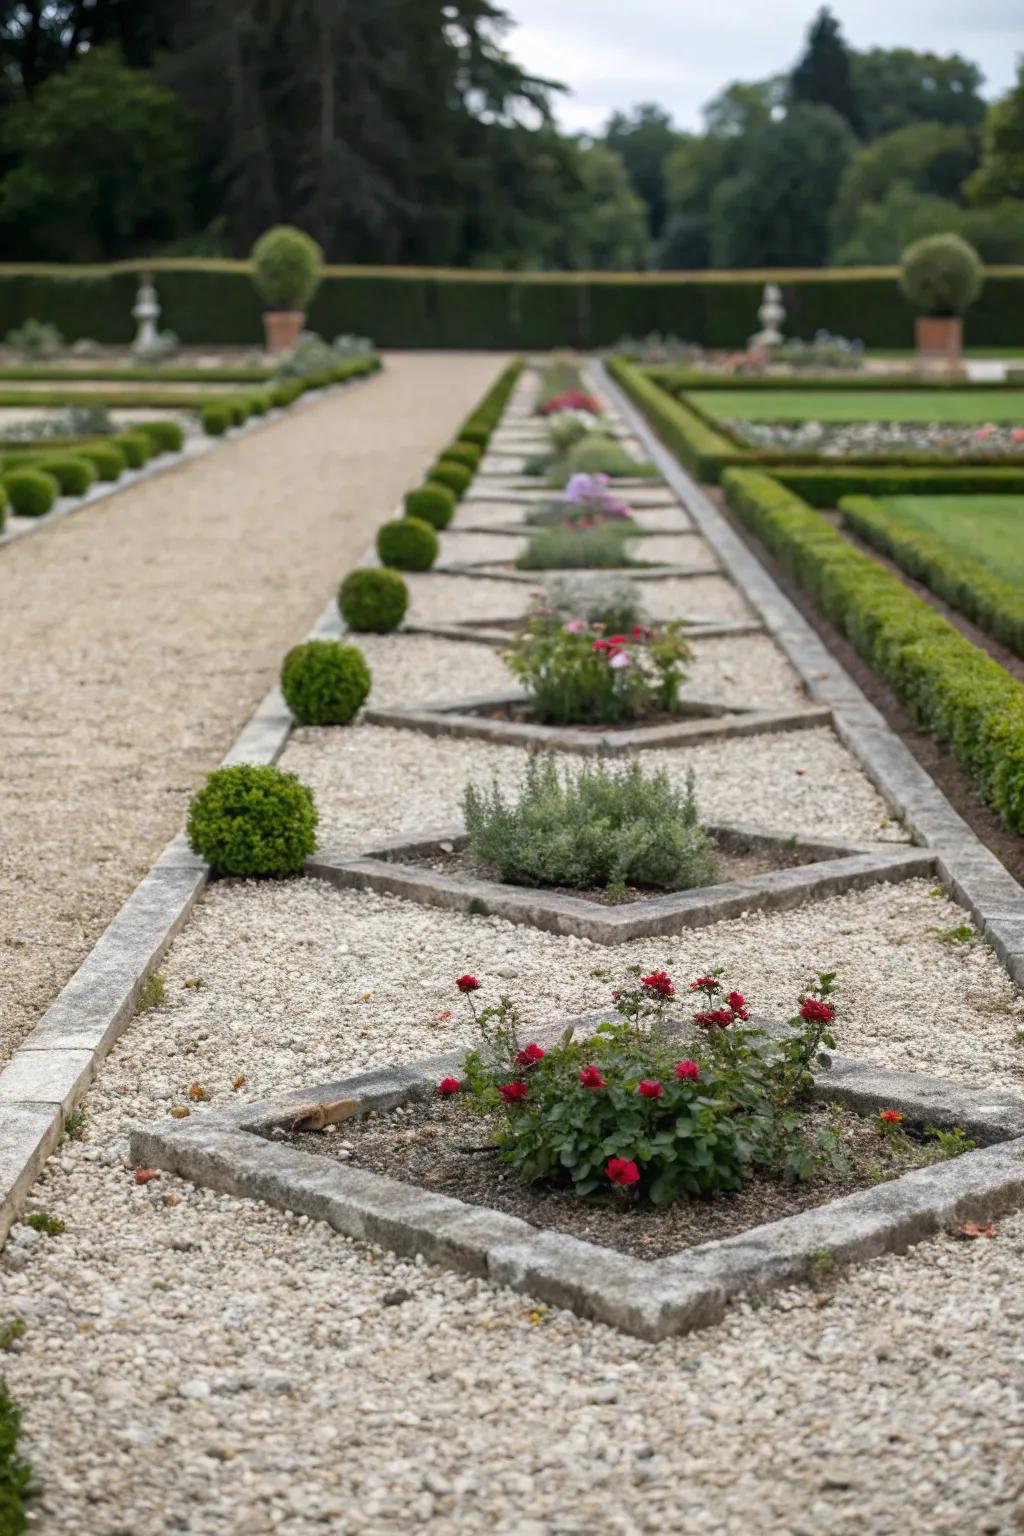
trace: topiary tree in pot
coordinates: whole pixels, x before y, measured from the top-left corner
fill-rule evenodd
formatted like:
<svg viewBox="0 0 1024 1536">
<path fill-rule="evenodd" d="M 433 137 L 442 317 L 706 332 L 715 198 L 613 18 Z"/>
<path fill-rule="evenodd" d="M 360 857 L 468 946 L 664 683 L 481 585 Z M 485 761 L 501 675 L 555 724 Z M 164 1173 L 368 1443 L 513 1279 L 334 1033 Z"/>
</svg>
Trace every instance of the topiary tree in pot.
<svg viewBox="0 0 1024 1536">
<path fill-rule="evenodd" d="M 961 354 L 963 314 L 979 295 L 984 282 L 982 262 L 974 248 L 956 234 L 929 236 L 913 243 L 903 252 L 900 283 L 902 291 L 914 308 L 920 311 L 916 324 L 917 351 L 924 356 L 955 357 Z"/>
<path fill-rule="evenodd" d="M 305 310 L 319 283 L 323 264 L 323 254 L 318 244 L 302 231 L 291 226 L 281 225 L 268 230 L 256 241 L 251 253 L 254 284 L 267 305 L 264 320 L 267 348 L 272 352 L 290 351 L 298 344 L 305 322 Z"/>
</svg>

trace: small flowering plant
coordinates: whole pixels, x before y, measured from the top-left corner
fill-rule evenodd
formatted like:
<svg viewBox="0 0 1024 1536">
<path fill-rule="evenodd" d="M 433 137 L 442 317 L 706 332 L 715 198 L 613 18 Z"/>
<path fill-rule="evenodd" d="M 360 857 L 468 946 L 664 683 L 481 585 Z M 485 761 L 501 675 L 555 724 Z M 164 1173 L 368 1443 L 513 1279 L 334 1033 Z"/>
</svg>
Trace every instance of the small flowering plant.
<svg viewBox="0 0 1024 1536">
<path fill-rule="evenodd" d="M 629 506 L 609 489 L 609 477 L 605 474 L 576 473 L 570 477 L 561 497 L 540 507 L 528 514 L 527 523 L 536 526 L 560 526 L 582 530 L 610 523 L 625 527 L 633 523 Z"/>
<path fill-rule="evenodd" d="M 514 647 L 502 653 L 505 664 L 530 694 L 535 717 L 543 723 L 574 724 L 613 724 L 637 720 L 659 712 L 672 713 L 679 708 L 679 691 L 686 678 L 684 666 L 692 651 L 677 622 L 655 629 L 637 623 L 628 631 L 607 634 L 601 625 L 573 618 L 563 622 L 541 613 L 533 617 Z"/>
<path fill-rule="evenodd" d="M 570 388 L 545 400 L 537 409 L 537 414 L 545 416 L 553 416 L 565 411 L 580 412 L 596 417 L 602 415 L 602 408 L 599 402 L 591 395 L 581 390 Z"/>
<path fill-rule="evenodd" d="M 521 1016 L 509 998 L 474 1014 L 481 1038 L 464 1062 L 465 1092 L 472 1107 L 494 1117 L 499 1154 L 524 1180 L 566 1183 L 581 1197 L 606 1192 L 659 1204 L 739 1190 L 758 1169 L 791 1182 L 813 1176 L 826 1160 L 843 1167 L 835 1131 L 808 1131 L 799 1111 L 811 1086 L 811 1065 L 831 1041 L 833 975 L 826 973 L 802 997 L 782 1039 L 751 1024 L 745 994 L 726 990 L 715 970 L 679 987 L 666 969 L 631 968 L 610 995 L 613 1017 L 582 1038 L 570 1027 L 556 1044 L 520 1043 Z M 699 1002 L 681 1039 L 677 1022 L 682 998 Z M 438 1086 L 439 1095 L 450 1095 L 450 1078 Z"/>
</svg>

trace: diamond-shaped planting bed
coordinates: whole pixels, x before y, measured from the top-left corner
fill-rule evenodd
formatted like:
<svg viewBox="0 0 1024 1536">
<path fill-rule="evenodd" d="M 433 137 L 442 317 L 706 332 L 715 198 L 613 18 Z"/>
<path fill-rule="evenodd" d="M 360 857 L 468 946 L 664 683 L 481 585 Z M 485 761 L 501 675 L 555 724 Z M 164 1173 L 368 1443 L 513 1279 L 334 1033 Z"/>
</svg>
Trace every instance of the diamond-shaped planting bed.
<svg viewBox="0 0 1024 1536">
<path fill-rule="evenodd" d="M 723 575 L 722 568 L 709 559 L 700 564 L 684 565 L 647 565 L 635 564 L 616 567 L 568 567 L 553 569 L 520 570 L 510 563 L 506 565 L 492 561 L 439 561 L 431 568 L 434 573 L 463 576 L 477 579 L 510 582 L 534 586 L 553 575 L 579 576 L 584 575 L 647 581 L 715 576 Z"/>
<path fill-rule="evenodd" d="M 527 627 L 527 616 L 493 621 L 487 625 L 478 620 L 457 621 L 450 624 L 404 623 L 400 632 L 498 646 L 507 646 Z M 740 637 L 764 633 L 764 626 L 759 620 L 704 620 L 695 618 L 681 617 L 677 622 L 683 626 L 689 639 L 701 640 Z"/>
<path fill-rule="evenodd" d="M 652 723 L 633 723 L 622 726 L 550 726 L 533 722 L 528 697 L 520 691 L 440 700 L 405 706 L 369 706 L 361 717 L 368 724 L 417 730 L 431 736 L 452 735 L 543 750 L 573 752 L 588 755 L 622 755 L 649 748 L 683 746 L 709 740 L 816 727 L 831 723 L 831 711 L 813 705 L 770 710 L 696 699 L 681 700 L 677 714 Z"/>
<path fill-rule="evenodd" d="M 360 1120 L 372 1113 L 378 1120 L 397 1108 L 415 1114 L 433 1098 L 439 1078 L 460 1073 L 462 1052 L 314 1086 L 284 1098 L 137 1129 L 130 1138 L 133 1163 L 174 1173 L 202 1185 L 321 1220 L 345 1235 L 524 1292 L 536 1299 L 653 1340 L 716 1323 L 733 1298 L 818 1277 L 823 1259 L 836 1268 L 904 1249 L 956 1223 L 985 1222 L 1024 1202 L 1024 1101 L 994 1092 L 964 1089 L 948 1081 L 882 1070 L 837 1057 L 817 1078 L 813 1098 L 826 1104 L 839 1102 L 861 1116 L 896 1107 L 909 1128 L 958 1127 L 978 1144 L 976 1149 L 818 1204 L 766 1222 L 755 1205 L 736 1235 L 678 1247 L 655 1259 L 645 1259 L 545 1226 L 542 1201 L 525 1218 L 360 1166 Z M 345 1161 L 334 1155 L 338 1135 L 292 1130 L 301 1119 L 324 1120 L 327 1105 L 346 1116 L 352 1148 Z M 539 1032 L 541 1044 L 554 1044 L 556 1032 Z"/>
<path fill-rule="evenodd" d="M 467 851 L 467 838 L 461 828 L 390 840 L 359 856 L 337 856 L 323 849 L 307 861 L 306 872 L 344 888 L 364 888 L 445 909 L 490 916 L 607 945 L 702 927 L 751 911 L 787 909 L 877 883 L 932 875 L 936 858 L 931 851 L 900 844 L 864 844 L 778 835 L 757 826 L 708 825 L 719 846 L 722 868 L 718 883 L 676 892 L 630 891 L 626 900 L 611 905 L 605 893 L 530 887 L 499 882 L 477 869 Z"/>
</svg>

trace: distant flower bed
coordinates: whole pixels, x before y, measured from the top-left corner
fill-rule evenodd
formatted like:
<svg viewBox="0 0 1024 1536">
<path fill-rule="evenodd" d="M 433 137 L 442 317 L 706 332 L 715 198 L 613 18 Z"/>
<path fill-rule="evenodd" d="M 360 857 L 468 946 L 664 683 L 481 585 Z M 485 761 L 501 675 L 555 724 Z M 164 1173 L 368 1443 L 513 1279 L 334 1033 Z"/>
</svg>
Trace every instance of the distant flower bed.
<svg viewBox="0 0 1024 1536">
<path fill-rule="evenodd" d="M 814 421 L 794 423 L 763 423 L 731 419 L 724 423 L 733 434 L 752 447 L 816 453 L 824 457 L 869 456 L 893 456 L 910 452 L 958 457 L 988 454 L 995 456 L 1024 455 L 1024 426 L 988 424 L 980 426 L 954 425 L 946 423 L 878 422 L 837 423 Z"/>
</svg>

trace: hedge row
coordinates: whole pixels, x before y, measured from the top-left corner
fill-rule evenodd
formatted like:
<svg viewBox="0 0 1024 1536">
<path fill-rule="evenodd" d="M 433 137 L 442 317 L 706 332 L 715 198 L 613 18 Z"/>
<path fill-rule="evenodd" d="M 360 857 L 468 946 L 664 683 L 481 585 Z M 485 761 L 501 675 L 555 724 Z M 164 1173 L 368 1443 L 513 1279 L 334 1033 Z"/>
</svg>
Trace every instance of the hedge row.
<svg viewBox="0 0 1024 1536">
<path fill-rule="evenodd" d="M 216 367 L 174 366 L 95 366 L 84 359 L 82 367 L 72 367 L 40 363 L 0 366 L 0 381 L 9 382 L 100 383 L 104 382 L 132 384 L 146 383 L 233 384 L 257 384 L 271 381 L 275 377 L 273 368 L 252 366 Z"/>
<path fill-rule="evenodd" d="M 961 391 L 969 387 L 972 394 L 984 393 L 1019 392 L 1021 383 L 1008 379 L 971 382 L 956 378 L 924 378 L 910 374 L 889 375 L 885 374 L 811 376 L 807 374 L 775 375 L 756 375 L 703 372 L 682 368 L 652 366 L 644 370 L 663 388 L 676 395 L 684 395 L 692 391 L 704 391 L 801 392 L 832 393 L 865 392 L 892 392 L 937 393 Z"/>
<path fill-rule="evenodd" d="M 670 333 L 708 347 L 740 348 L 755 329 L 765 280 L 780 282 L 787 313 L 786 332 L 808 338 L 819 328 L 861 339 L 870 347 L 912 348 L 914 315 L 899 291 L 895 269 L 606 274 L 477 272 L 434 269 L 328 268 L 309 310 L 309 325 L 325 337 L 348 331 L 372 336 L 381 346 L 534 349 L 608 346 L 625 334 Z M 0 268 L 0 334 L 32 317 L 53 323 L 71 340 L 87 335 L 103 343 L 129 343 L 135 331 L 131 312 L 141 269 L 153 270 L 162 308 L 162 322 L 188 344 L 256 345 L 262 341 L 261 305 L 246 262 L 184 260 L 125 263 L 107 267 L 8 266 Z M 967 315 L 967 341 L 972 347 L 1024 345 L 1024 268 L 993 268 L 988 272 L 983 294 Z"/>
<path fill-rule="evenodd" d="M 716 482 L 723 464 L 741 461 L 750 456 L 737 449 L 733 440 L 714 428 L 704 416 L 671 395 L 646 373 L 618 357 L 607 360 L 607 371 L 639 408 L 666 445 L 698 480 Z"/>
<path fill-rule="evenodd" d="M 1011 468 L 1001 465 L 989 468 L 971 466 L 934 468 L 909 466 L 829 464 L 813 467 L 786 464 L 770 470 L 774 478 L 816 508 L 836 507 L 842 497 L 853 495 L 877 496 L 916 495 L 1024 494 L 1024 462 L 1022 458 L 1019 467 Z"/>
<path fill-rule="evenodd" d="M 927 530 L 902 520 L 870 496 L 847 496 L 840 503 L 844 525 L 896 562 L 905 572 L 1019 655 L 1024 655 L 1024 591 L 996 575 L 978 561 L 955 550 Z"/>
<path fill-rule="evenodd" d="M 948 743 L 984 800 L 993 805 L 1009 830 L 1024 833 L 1024 687 L 984 652 L 973 645 L 890 572 L 850 544 L 814 510 L 770 476 L 754 470 L 732 469 L 722 479 L 726 495 L 735 512 L 848 638 L 866 662 L 885 679 L 919 727 Z"/>
</svg>

